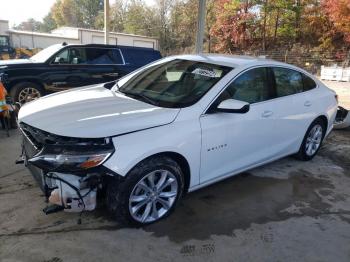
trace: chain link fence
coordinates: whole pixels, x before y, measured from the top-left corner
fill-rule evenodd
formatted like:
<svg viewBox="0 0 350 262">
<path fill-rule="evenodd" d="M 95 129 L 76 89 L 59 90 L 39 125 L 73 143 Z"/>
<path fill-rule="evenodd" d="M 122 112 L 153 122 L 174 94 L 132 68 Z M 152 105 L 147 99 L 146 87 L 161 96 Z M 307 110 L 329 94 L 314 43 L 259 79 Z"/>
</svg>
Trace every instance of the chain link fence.
<svg viewBox="0 0 350 262">
<path fill-rule="evenodd" d="M 350 66 L 349 62 L 350 58 L 350 51 L 346 50 L 342 50 L 330 52 L 326 51 L 321 52 L 319 51 L 312 51 L 290 50 L 278 50 L 264 51 L 248 51 L 234 52 L 233 55 L 247 55 L 259 57 L 259 56 L 274 60 L 291 64 L 295 65 L 304 69 L 315 75 L 320 75 L 321 67 L 322 65 L 326 66 L 330 66 L 337 65 L 342 67 L 346 67 Z"/>
</svg>

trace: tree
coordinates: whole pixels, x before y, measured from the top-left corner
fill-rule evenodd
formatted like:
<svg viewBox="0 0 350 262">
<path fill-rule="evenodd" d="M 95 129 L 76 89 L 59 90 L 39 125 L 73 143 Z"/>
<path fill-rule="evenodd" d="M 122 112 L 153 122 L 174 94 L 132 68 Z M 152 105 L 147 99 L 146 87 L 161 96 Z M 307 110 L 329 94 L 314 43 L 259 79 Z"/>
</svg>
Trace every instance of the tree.
<svg viewBox="0 0 350 262">
<path fill-rule="evenodd" d="M 193 52 L 194 48 L 197 27 L 198 5 L 198 1 L 194 0 L 182 1 L 184 0 L 179 0 L 174 3 L 172 10 L 170 14 L 170 33 L 172 46 L 168 48 L 173 52 Z"/>
<path fill-rule="evenodd" d="M 205 34 L 204 45 L 206 46 L 209 53 L 212 51 L 211 48 L 211 40 L 212 42 L 210 31 L 211 29 L 215 23 L 216 19 L 215 7 L 216 1 L 214 0 L 207 0 L 206 17 L 206 30 Z"/>
<path fill-rule="evenodd" d="M 116 0 L 116 2 L 112 5 L 110 15 L 110 27 L 111 31 L 119 32 L 123 32 L 125 29 L 124 25 L 126 18 L 127 6 L 126 1 L 120 0 Z"/>
<path fill-rule="evenodd" d="M 124 24 L 125 32 L 130 33 L 150 36 L 154 35 L 155 29 L 154 27 L 156 23 L 154 14 L 155 10 L 145 4 L 145 2 L 141 0 L 130 0 L 127 7 L 127 11 L 125 15 L 125 20 Z"/>
<path fill-rule="evenodd" d="M 57 0 L 53 6 L 51 10 L 52 14 L 52 17 L 55 22 L 57 26 L 70 26 L 77 27 L 88 28 L 95 29 L 95 24 L 96 18 L 99 14 L 99 12 L 103 11 L 103 0 Z"/>
<path fill-rule="evenodd" d="M 252 53 L 262 50 L 266 53 L 273 50 L 280 52 L 290 49 L 297 49 L 305 54 L 308 50 L 321 51 L 329 51 L 350 47 L 350 0 L 211 0 L 207 0 L 205 35 L 204 40 L 204 50 L 222 52 L 235 52 L 248 51 Z M 160 49 L 163 54 L 186 53 L 193 52 L 196 40 L 198 9 L 198 0 L 154 0 L 154 5 L 150 6 L 146 4 L 146 0 L 114 0 L 110 12 L 110 31 L 129 33 L 155 37 L 159 39 Z M 103 0 L 56 0 L 48 15 L 44 18 L 42 23 L 31 19 L 14 27 L 23 30 L 48 32 L 60 26 L 67 26 L 97 29 L 103 29 L 104 25 Z"/>
<path fill-rule="evenodd" d="M 13 28 L 17 30 L 31 31 L 35 31 L 36 32 L 40 31 L 40 30 L 42 23 L 39 21 L 34 20 L 36 19 L 31 18 L 26 21 L 20 23 L 19 25 L 15 25 Z"/>
<path fill-rule="evenodd" d="M 246 49 L 250 47 L 257 35 L 259 27 L 257 21 L 257 16 L 252 9 L 255 5 L 254 1 L 245 0 L 247 1 L 231 0 L 218 0 L 216 9 L 217 19 L 211 30 L 211 34 L 215 36 L 217 40 L 215 46 L 215 51 L 226 52 L 231 52 L 245 48 Z"/>
<path fill-rule="evenodd" d="M 323 1 L 323 5 L 325 12 L 325 13 L 333 24 L 335 28 L 338 32 L 342 33 L 346 42 L 350 43 L 350 4 L 349 0 L 336 0 L 338 1 L 330 0 L 325 0 Z"/>
<path fill-rule="evenodd" d="M 73 26 L 77 27 L 78 25 L 78 17 L 74 14 L 75 12 L 75 4 L 73 0 L 57 0 L 53 6 L 51 10 L 52 10 L 52 17 L 57 25 L 58 26 Z"/>
<path fill-rule="evenodd" d="M 52 16 L 52 12 L 49 12 L 48 15 L 47 15 L 43 18 L 43 22 L 41 23 L 40 30 L 42 32 L 49 32 L 57 28 L 57 25 L 55 21 Z"/>
<path fill-rule="evenodd" d="M 79 24 L 81 24 L 81 27 L 86 28 L 95 28 L 95 24 L 96 18 L 102 11 L 103 14 L 104 6 L 104 1 L 102 0 L 75 0 L 74 3 L 76 10 L 74 10 L 75 12 L 78 16 L 79 20 Z"/>
</svg>

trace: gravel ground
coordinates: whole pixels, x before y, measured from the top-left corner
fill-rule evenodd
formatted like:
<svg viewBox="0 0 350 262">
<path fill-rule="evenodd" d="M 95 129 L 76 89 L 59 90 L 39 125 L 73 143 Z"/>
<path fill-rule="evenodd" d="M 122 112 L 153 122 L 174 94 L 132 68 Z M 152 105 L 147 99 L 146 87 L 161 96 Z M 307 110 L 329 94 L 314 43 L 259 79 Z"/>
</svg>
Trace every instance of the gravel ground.
<svg viewBox="0 0 350 262">
<path fill-rule="evenodd" d="M 170 217 L 156 224 L 142 228 L 123 228 L 112 220 L 103 208 L 83 214 L 81 226 L 77 224 L 77 214 L 61 212 L 47 216 L 40 211 L 45 205 L 42 194 L 29 173 L 23 166 L 13 164 L 20 152 L 18 131 L 12 131 L 10 138 L 5 137 L 4 132 L 0 132 L 0 258 L 0 262 L 27 261 L 49 261 L 53 262 L 72 261 L 239 261 L 350 261 L 350 129 L 332 132 L 318 155 L 310 162 L 301 162 L 289 157 L 226 180 L 188 195 Z"/>
</svg>

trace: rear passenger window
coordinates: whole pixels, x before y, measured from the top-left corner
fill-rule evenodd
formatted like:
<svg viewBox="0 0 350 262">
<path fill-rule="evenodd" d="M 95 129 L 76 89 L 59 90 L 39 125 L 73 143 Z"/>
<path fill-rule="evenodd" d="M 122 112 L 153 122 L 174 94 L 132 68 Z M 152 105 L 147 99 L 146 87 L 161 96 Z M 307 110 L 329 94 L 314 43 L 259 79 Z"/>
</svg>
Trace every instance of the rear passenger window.
<svg viewBox="0 0 350 262">
<path fill-rule="evenodd" d="M 112 49 L 108 48 L 100 48 L 102 49 L 96 48 L 86 48 L 87 65 L 88 64 L 102 65 L 111 64 L 123 64 L 122 59 L 119 50 Z"/>
<path fill-rule="evenodd" d="M 258 68 L 250 70 L 244 73 L 231 83 L 224 92 L 220 95 L 219 102 L 223 101 L 227 99 L 233 99 L 242 101 L 250 103 L 254 103 L 264 101 L 270 99 L 270 95 L 267 78 L 267 73 L 266 68 Z"/>
<path fill-rule="evenodd" d="M 126 48 L 122 49 L 123 54 L 126 61 L 134 65 L 144 65 L 159 59 L 161 58 L 159 51 L 151 50 L 153 49 L 132 48 Z"/>
<path fill-rule="evenodd" d="M 122 64 L 124 63 L 123 59 L 121 55 L 121 53 L 119 49 L 113 49 L 113 56 L 115 64 Z"/>
<path fill-rule="evenodd" d="M 316 83 L 309 77 L 303 74 L 302 73 L 303 83 L 303 90 L 306 91 L 310 90 L 316 87 Z"/>
<path fill-rule="evenodd" d="M 303 84 L 302 77 L 301 73 L 298 72 L 290 69 L 282 68 L 277 68 L 277 67 L 272 69 L 274 74 L 276 86 L 276 91 L 277 97 L 281 97 L 290 95 L 302 92 L 303 90 Z"/>
</svg>

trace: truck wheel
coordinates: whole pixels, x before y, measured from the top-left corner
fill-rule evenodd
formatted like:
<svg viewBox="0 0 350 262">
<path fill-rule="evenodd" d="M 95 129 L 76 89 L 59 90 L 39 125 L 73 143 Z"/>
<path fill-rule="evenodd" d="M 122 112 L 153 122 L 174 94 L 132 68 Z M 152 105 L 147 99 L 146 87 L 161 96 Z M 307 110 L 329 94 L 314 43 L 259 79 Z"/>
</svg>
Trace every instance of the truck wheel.
<svg viewBox="0 0 350 262">
<path fill-rule="evenodd" d="M 10 93 L 13 98 L 15 102 L 19 102 L 22 105 L 26 103 L 39 98 L 45 94 L 45 92 L 43 88 L 37 84 L 32 82 L 22 82 L 13 86 L 10 92 Z"/>
<path fill-rule="evenodd" d="M 133 168 L 122 182 L 114 181 L 109 182 L 107 190 L 107 205 L 109 210 L 117 221 L 125 225 L 130 225 L 139 226 L 153 223 L 168 216 L 174 209 L 176 205 L 181 198 L 184 189 L 183 174 L 180 167 L 177 162 L 167 157 L 157 156 L 143 161 Z"/>
</svg>

